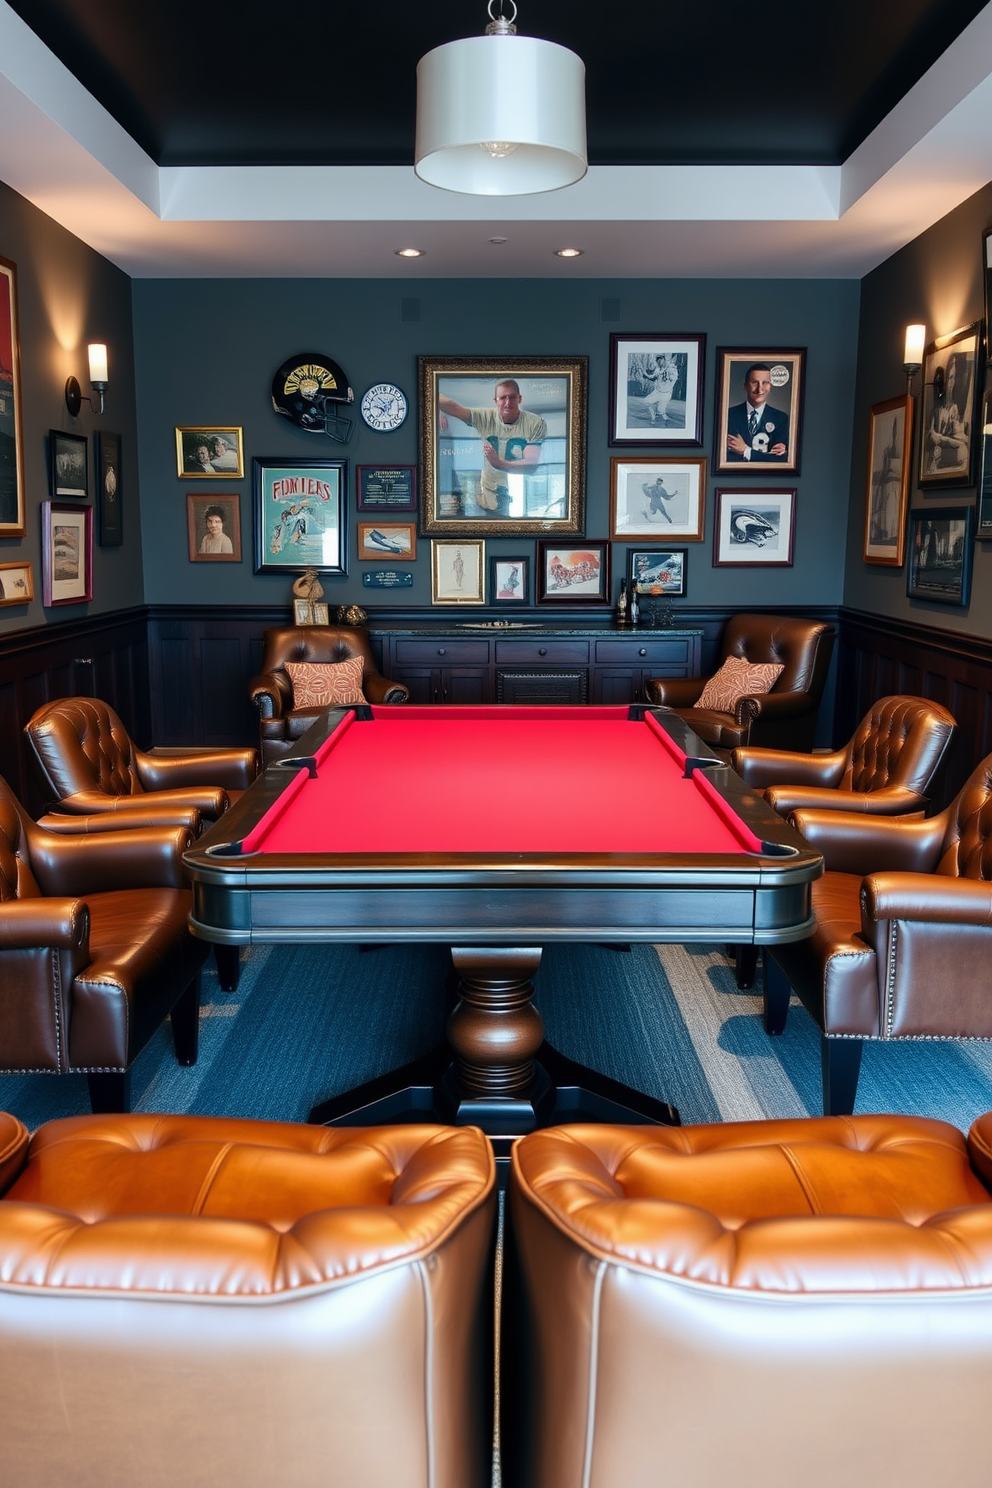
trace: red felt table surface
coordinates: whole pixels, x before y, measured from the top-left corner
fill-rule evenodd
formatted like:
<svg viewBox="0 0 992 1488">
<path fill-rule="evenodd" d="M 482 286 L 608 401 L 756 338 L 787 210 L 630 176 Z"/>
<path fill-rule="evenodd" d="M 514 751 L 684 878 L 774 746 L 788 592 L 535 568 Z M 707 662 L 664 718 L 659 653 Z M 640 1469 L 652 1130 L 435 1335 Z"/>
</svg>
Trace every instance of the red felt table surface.
<svg viewBox="0 0 992 1488">
<path fill-rule="evenodd" d="M 682 778 L 683 755 L 652 720 L 629 722 L 626 708 L 394 708 L 374 709 L 374 721 L 355 721 L 353 715 L 327 740 L 317 756 L 317 779 L 300 772 L 244 841 L 244 851 L 287 854 L 324 853 L 745 853 L 760 846 L 747 827 L 726 807 L 701 773 Z"/>
</svg>

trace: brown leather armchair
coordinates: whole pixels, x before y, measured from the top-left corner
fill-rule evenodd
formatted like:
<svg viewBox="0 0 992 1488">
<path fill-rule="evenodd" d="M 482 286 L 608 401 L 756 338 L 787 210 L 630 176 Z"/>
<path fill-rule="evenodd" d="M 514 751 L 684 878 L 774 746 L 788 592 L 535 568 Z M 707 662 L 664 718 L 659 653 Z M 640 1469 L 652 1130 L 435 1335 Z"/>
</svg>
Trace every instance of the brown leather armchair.
<svg viewBox="0 0 992 1488">
<path fill-rule="evenodd" d="M 956 730 L 956 721 L 945 708 L 926 699 L 909 696 L 887 696 L 874 703 L 847 744 L 833 753 L 811 754 L 747 747 L 733 750 L 731 765 L 781 816 L 806 807 L 884 815 L 901 815 L 926 808 L 927 793 L 945 757 Z"/>
<path fill-rule="evenodd" d="M 782 663 L 783 670 L 768 693 L 739 698 L 733 713 L 695 707 L 709 678 L 681 679 L 649 679 L 644 686 L 649 703 L 673 708 L 705 743 L 724 752 L 750 743 L 786 749 L 804 750 L 812 747 L 817 712 L 826 679 L 835 636 L 834 626 L 823 621 L 743 612 L 729 620 L 722 638 L 720 664 L 728 657 L 739 657 L 751 663 Z"/>
<path fill-rule="evenodd" d="M 188 828 L 163 827 L 80 835 L 51 834 L 33 823 L 7 785 L 0 778 L 0 1072 L 86 1072 L 94 1111 L 128 1109 L 131 1063 L 168 1015 L 178 1062 L 193 1065 L 197 1058 L 200 970 L 210 947 L 193 939 L 186 924 L 192 897 L 183 886 L 182 852 L 194 841 Z"/>
<path fill-rule="evenodd" d="M 45 704 L 35 712 L 24 728 L 46 784 L 60 813 L 82 816 L 110 812 L 124 825 L 164 824 L 188 825 L 190 810 L 197 811 L 206 822 L 214 822 L 254 779 L 258 770 L 258 755 L 253 748 L 139 750 L 113 709 L 99 698 L 68 697 Z"/>
<path fill-rule="evenodd" d="M 369 703 L 382 704 L 405 703 L 410 696 L 406 685 L 386 679 L 377 671 L 368 634 L 364 628 L 343 626 L 300 627 L 266 630 L 263 639 L 262 671 L 249 683 L 250 698 L 260 714 L 260 739 L 263 765 L 291 753 L 297 741 L 327 709 L 294 707 L 292 682 L 285 668 L 286 662 L 335 663 L 357 656 L 363 660 L 362 690 Z"/>
<path fill-rule="evenodd" d="M 931 819 L 870 817 L 801 809 L 789 818 L 811 845 L 823 854 L 827 872 L 811 886 L 815 928 L 807 940 L 766 949 L 765 1028 L 772 1035 L 783 1031 L 793 990 L 822 1030 L 823 1101 L 825 1114 L 849 1114 L 854 1106 L 863 1040 L 992 1039 L 992 998 L 988 995 L 992 954 L 992 754 L 979 765 L 952 804 Z"/>
</svg>

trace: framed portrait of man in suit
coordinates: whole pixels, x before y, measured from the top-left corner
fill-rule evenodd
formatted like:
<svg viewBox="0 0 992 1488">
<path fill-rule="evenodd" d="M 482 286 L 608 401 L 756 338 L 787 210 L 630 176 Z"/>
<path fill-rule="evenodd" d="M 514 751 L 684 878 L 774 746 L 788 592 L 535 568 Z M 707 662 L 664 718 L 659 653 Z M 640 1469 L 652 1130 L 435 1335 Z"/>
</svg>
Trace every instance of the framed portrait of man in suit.
<svg viewBox="0 0 992 1488">
<path fill-rule="evenodd" d="M 806 348 L 778 349 L 740 347 L 717 350 L 717 411 L 715 431 L 714 472 L 739 476 L 774 473 L 797 474 L 800 468 L 801 432 Z"/>
</svg>

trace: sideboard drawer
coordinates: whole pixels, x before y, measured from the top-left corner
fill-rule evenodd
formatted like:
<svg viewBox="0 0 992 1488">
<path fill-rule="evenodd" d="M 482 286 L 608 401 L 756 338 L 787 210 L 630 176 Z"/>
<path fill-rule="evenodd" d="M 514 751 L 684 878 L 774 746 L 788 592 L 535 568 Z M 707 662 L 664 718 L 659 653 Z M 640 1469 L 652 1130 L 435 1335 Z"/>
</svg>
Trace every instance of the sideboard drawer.
<svg viewBox="0 0 992 1488">
<path fill-rule="evenodd" d="M 401 640 L 395 644 L 395 656 L 398 663 L 411 663 L 448 665 L 485 664 L 489 663 L 489 644 L 487 640 Z"/>
<path fill-rule="evenodd" d="M 572 640 L 529 638 L 530 639 L 500 640 L 496 643 L 496 663 L 528 666 L 589 664 L 589 641 L 577 639 Z"/>
<path fill-rule="evenodd" d="M 695 637 L 675 636 L 664 638 L 643 638 L 635 636 L 627 640 L 597 640 L 595 653 L 597 665 L 675 668 L 684 673 L 693 657 L 696 646 Z"/>
</svg>

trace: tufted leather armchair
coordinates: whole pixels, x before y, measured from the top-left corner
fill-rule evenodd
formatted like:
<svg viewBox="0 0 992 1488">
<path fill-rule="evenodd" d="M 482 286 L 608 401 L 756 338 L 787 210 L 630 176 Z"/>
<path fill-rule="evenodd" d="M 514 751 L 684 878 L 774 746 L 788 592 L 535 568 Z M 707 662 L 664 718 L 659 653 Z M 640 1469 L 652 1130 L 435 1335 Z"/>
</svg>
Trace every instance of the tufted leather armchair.
<svg viewBox="0 0 992 1488">
<path fill-rule="evenodd" d="M 360 655 L 364 664 L 362 690 L 368 702 L 378 704 L 405 703 L 410 696 L 406 685 L 386 679 L 377 671 L 367 630 L 359 627 L 337 626 L 312 627 L 299 626 L 265 631 L 263 639 L 262 671 L 249 684 L 250 698 L 259 711 L 261 752 L 263 765 L 290 754 L 296 742 L 326 710 L 294 708 L 292 683 L 285 669 L 285 662 L 335 663 Z"/>
<path fill-rule="evenodd" d="M 193 939 L 186 924 L 192 896 L 183 886 L 182 852 L 194 841 L 188 828 L 165 827 L 74 835 L 51 834 L 32 822 L 7 785 L 0 778 L 0 1072 L 87 1073 L 93 1110 L 128 1109 L 130 1064 L 165 1018 L 170 1015 L 176 1055 L 181 1064 L 196 1063 L 201 970 L 210 947 Z"/>
<path fill-rule="evenodd" d="M 837 752 L 815 755 L 748 747 L 733 750 L 732 768 L 781 815 L 807 807 L 897 816 L 926 808 L 928 790 L 950 746 L 957 725 L 952 715 L 941 705 L 913 696 L 888 696 L 876 702 L 862 720 L 850 741 Z"/>
<path fill-rule="evenodd" d="M 789 820 L 824 858 L 827 871 L 811 888 L 816 925 L 807 940 L 766 949 L 765 1028 L 772 1035 L 785 1027 L 791 990 L 796 992 L 822 1031 L 823 1098 L 825 1114 L 849 1114 L 854 1106 L 863 1040 L 992 1039 L 992 997 L 988 994 L 992 956 L 992 754 L 978 766 L 952 804 L 930 820 L 875 817 L 814 810 L 796 810 Z"/>
<path fill-rule="evenodd" d="M 258 769 L 256 750 L 249 748 L 139 750 L 111 706 L 96 698 L 68 697 L 45 704 L 28 721 L 25 730 L 44 779 L 59 812 L 82 816 L 105 812 L 113 813 L 123 825 L 161 824 L 166 820 L 185 826 L 193 809 L 207 822 L 215 821 L 254 779 Z"/>
<path fill-rule="evenodd" d="M 694 707 L 708 679 L 649 679 L 644 691 L 650 704 L 673 708 L 705 743 L 724 752 L 750 743 L 792 750 L 807 750 L 812 747 L 817 713 L 826 679 L 836 631 L 829 623 L 798 618 L 744 612 L 731 618 L 724 631 L 719 665 L 728 657 L 740 657 L 751 663 L 782 663 L 784 669 L 768 694 L 740 698 L 733 714 Z"/>
</svg>

